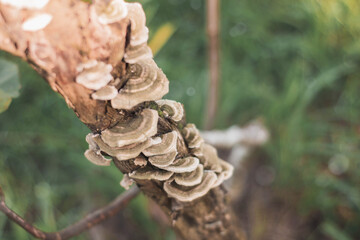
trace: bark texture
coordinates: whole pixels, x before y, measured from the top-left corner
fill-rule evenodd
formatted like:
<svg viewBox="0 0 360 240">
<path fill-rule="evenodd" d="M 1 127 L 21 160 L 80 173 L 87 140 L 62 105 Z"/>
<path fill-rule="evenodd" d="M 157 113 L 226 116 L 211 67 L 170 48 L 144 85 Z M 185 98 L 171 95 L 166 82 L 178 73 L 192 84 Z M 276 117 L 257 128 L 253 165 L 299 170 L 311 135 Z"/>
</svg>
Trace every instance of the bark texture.
<svg viewBox="0 0 360 240">
<path fill-rule="evenodd" d="M 92 100 L 90 96 L 92 91 L 75 82 L 76 74 L 76 66 L 80 63 L 90 59 L 94 59 L 109 63 L 114 67 L 112 75 L 123 80 L 126 73 L 126 64 L 122 61 L 125 47 L 130 34 L 129 21 L 124 21 L 108 25 L 101 25 L 96 19 L 94 10 L 90 4 L 77 0 L 52 0 L 42 10 L 31 10 L 17 9 L 0 3 L 0 49 L 20 57 L 29 63 L 49 84 L 54 91 L 61 94 L 70 108 L 73 109 L 78 118 L 94 132 L 99 132 L 114 125 L 119 121 L 131 117 L 134 112 L 140 110 L 141 106 L 133 111 L 116 110 L 112 108 L 109 102 Z M 221 186 L 210 191 L 206 196 L 189 203 L 182 203 L 168 197 L 164 191 L 160 182 L 152 181 L 137 181 L 138 185 L 145 195 L 153 199 L 164 211 L 169 217 L 176 232 L 184 239 L 244 239 L 242 233 L 237 227 L 236 221 L 230 211 L 225 189 Z M 36 13 L 50 13 L 54 17 L 45 29 L 34 32 L 24 32 L 21 27 L 23 21 Z M 132 172 L 136 167 L 131 161 L 114 161 L 116 166 L 124 173 Z M 159 133 L 171 130 L 177 130 L 176 126 L 161 117 L 158 124 Z M 180 154 L 186 155 L 188 150 L 183 140 L 179 140 L 178 145 Z"/>
</svg>

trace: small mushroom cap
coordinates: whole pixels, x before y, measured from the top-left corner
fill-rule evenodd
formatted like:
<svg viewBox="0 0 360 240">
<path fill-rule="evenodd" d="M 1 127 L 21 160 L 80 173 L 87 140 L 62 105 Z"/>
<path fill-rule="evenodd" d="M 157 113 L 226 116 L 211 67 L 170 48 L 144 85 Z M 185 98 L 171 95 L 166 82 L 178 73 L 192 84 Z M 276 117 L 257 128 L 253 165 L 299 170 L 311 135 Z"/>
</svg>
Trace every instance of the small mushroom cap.
<svg viewBox="0 0 360 240">
<path fill-rule="evenodd" d="M 124 57 L 125 62 L 132 64 L 133 64 L 141 60 L 152 59 L 153 57 L 152 50 L 149 48 L 145 42 L 144 44 L 142 44 L 134 46 L 130 45 L 126 48 L 125 52 Z"/>
<path fill-rule="evenodd" d="M 169 179 L 173 174 L 173 172 L 170 172 L 158 169 L 154 169 L 150 167 L 145 167 L 134 171 L 131 173 L 129 173 L 129 177 L 136 179 L 147 180 L 155 180 L 164 181 Z"/>
<path fill-rule="evenodd" d="M 176 159 L 174 163 L 166 167 L 162 167 L 162 169 L 173 172 L 178 173 L 180 173 L 191 172 L 195 170 L 199 164 L 199 159 L 195 157 L 186 157 L 184 158 Z"/>
<path fill-rule="evenodd" d="M 99 22 L 103 24 L 109 24 L 117 22 L 123 19 L 127 16 L 128 12 L 128 9 L 125 2 L 122 0 L 117 0 L 105 1 L 101 0 L 95 2 L 95 10 L 98 17 Z"/>
<path fill-rule="evenodd" d="M 24 31 L 28 31 L 33 32 L 43 29 L 50 23 L 53 17 L 52 16 L 52 15 L 45 13 L 41 13 L 43 14 L 38 14 L 28 19 L 22 24 L 22 28 Z"/>
<path fill-rule="evenodd" d="M 128 15 L 129 18 L 131 22 L 131 35 L 130 44 L 134 46 L 137 45 L 147 42 L 148 38 L 148 30 L 146 26 L 145 27 L 146 21 L 146 16 L 143 9 L 141 4 L 137 3 L 127 3 Z"/>
<path fill-rule="evenodd" d="M 0 3 L 5 4 L 22 9 L 41 9 L 47 5 L 49 1 L 50 0 L 0 0 Z"/>
<path fill-rule="evenodd" d="M 212 170 L 216 172 L 221 172 L 222 170 L 222 169 L 218 156 L 217 151 L 215 148 L 208 144 L 203 144 L 203 156 L 198 158 L 200 159 L 200 161 L 204 166 L 205 169 Z"/>
<path fill-rule="evenodd" d="M 166 94 L 168 93 L 169 89 L 169 82 L 164 73 L 159 69 L 157 69 L 157 76 L 155 81 L 148 88 L 141 91 L 133 92 L 125 92 L 120 89 L 119 94 L 115 98 L 111 100 L 112 107 L 118 109 L 130 109 L 139 104 L 146 101 L 152 101 L 160 99 Z"/>
<path fill-rule="evenodd" d="M 168 196 L 176 199 L 183 202 L 189 202 L 201 197 L 207 194 L 208 192 L 212 187 L 216 180 L 216 174 L 213 172 L 204 172 L 201 183 L 195 186 L 191 187 L 186 187 L 175 184 L 170 181 L 166 181 L 164 184 L 164 189 Z"/>
<path fill-rule="evenodd" d="M 91 97 L 96 100 L 104 100 L 102 101 L 110 100 L 116 97 L 118 93 L 118 90 L 113 86 L 106 85 L 97 91 L 92 94 Z"/>
<path fill-rule="evenodd" d="M 76 78 L 76 82 L 90 89 L 97 90 L 107 85 L 113 78 L 111 74 L 110 74 L 112 70 L 112 66 L 103 62 L 100 62 L 96 61 L 96 65 L 93 60 L 89 62 L 84 64 L 84 63 L 80 64 L 77 66 L 77 70 L 82 70 L 78 75 Z"/>
<path fill-rule="evenodd" d="M 134 160 L 134 164 L 137 166 L 139 166 L 143 167 L 147 165 L 147 161 L 145 157 L 141 156 L 138 156 L 140 157 L 136 157 Z"/>
<path fill-rule="evenodd" d="M 219 159 L 220 164 L 222 168 L 221 172 L 218 174 L 217 175 L 217 179 L 213 186 L 213 188 L 214 188 L 220 185 L 226 180 L 230 178 L 233 174 L 234 168 L 231 164 L 221 159 Z"/>
<path fill-rule="evenodd" d="M 130 178 L 129 178 L 128 174 L 124 174 L 122 179 L 120 183 L 121 186 L 127 190 L 129 189 L 134 182 L 134 180 Z"/>
<path fill-rule="evenodd" d="M 160 136 L 162 140 L 161 141 L 159 144 L 155 144 L 144 150 L 143 149 L 143 154 L 146 156 L 152 156 L 165 154 L 171 152 L 176 151 L 176 148 L 178 136 L 176 131 L 172 131 L 172 132 L 164 134 Z"/>
<path fill-rule="evenodd" d="M 91 149 L 87 149 L 84 154 L 87 159 L 91 162 L 96 165 L 103 166 L 110 166 L 110 164 L 111 160 L 105 158 L 100 152 L 101 151 L 96 151 Z"/>
<path fill-rule="evenodd" d="M 104 130 L 101 134 L 102 140 L 111 147 L 121 147 L 123 146 L 146 141 L 150 137 L 154 136 L 157 132 L 158 113 L 154 110 L 150 109 L 143 109 L 141 113 L 137 117 L 132 118 L 125 122 L 120 122 L 112 128 Z"/>
<path fill-rule="evenodd" d="M 176 122 L 180 122 L 184 115 L 184 109 L 181 103 L 171 100 L 162 99 L 155 102 L 160 106 L 160 107 L 163 112 L 167 114 L 170 118 Z"/>
<path fill-rule="evenodd" d="M 204 142 L 204 141 L 200 135 L 200 133 L 199 131 L 194 124 L 188 124 L 184 127 L 183 131 L 184 137 L 187 143 L 189 148 L 199 148 Z"/>
<path fill-rule="evenodd" d="M 130 144 L 131 145 L 127 145 L 120 147 L 111 147 L 105 143 L 99 135 L 97 135 L 93 137 L 93 141 L 99 146 L 100 150 L 106 153 L 111 156 L 115 157 L 119 160 L 128 160 L 137 157 L 144 149 L 148 147 L 152 144 L 152 140 L 150 138 L 143 142 Z"/>
<path fill-rule="evenodd" d="M 148 158 L 149 161 L 152 165 L 157 167 L 160 168 L 166 167 L 173 163 L 176 157 L 177 153 L 177 151 L 172 151 L 172 152 L 165 154 L 152 156 Z"/>
<path fill-rule="evenodd" d="M 200 184 L 202 179 L 203 173 L 203 165 L 201 164 L 199 164 L 195 170 L 191 172 L 185 173 L 178 173 L 174 175 L 174 180 L 178 185 L 187 186 L 192 186 Z"/>
<path fill-rule="evenodd" d="M 199 146 L 201 147 L 195 148 L 190 149 L 192 154 L 199 158 L 204 156 L 203 151 L 203 147 L 204 143 Z"/>
</svg>

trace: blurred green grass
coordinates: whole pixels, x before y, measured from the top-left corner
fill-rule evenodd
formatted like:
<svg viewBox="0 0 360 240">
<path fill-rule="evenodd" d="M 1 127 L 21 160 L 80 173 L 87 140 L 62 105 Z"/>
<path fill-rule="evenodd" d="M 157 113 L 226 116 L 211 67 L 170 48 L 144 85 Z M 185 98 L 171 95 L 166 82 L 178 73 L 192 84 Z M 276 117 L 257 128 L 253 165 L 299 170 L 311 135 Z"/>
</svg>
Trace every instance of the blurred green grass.
<svg viewBox="0 0 360 240">
<path fill-rule="evenodd" d="M 321 235 L 325 239 L 347 240 L 360 238 L 360 162 L 359 158 L 360 112 L 360 67 L 360 4 L 355 0 L 334 0 L 322 1 L 248 0 L 243 1 L 222 1 L 221 18 L 221 57 L 222 77 L 217 128 L 224 128 L 233 124 L 244 124 L 255 118 L 261 117 L 271 132 L 271 140 L 265 147 L 271 163 L 276 170 L 275 188 L 286 197 L 297 200 L 293 203 L 303 216 L 314 213 L 320 214 L 323 222 L 308 239 Z M 122 177 L 115 168 L 102 168 L 91 165 L 83 156 L 86 145 L 84 138 L 88 130 L 67 107 L 62 98 L 51 91 L 50 87 L 22 62 L 3 54 L 0 55 L 19 64 L 22 88 L 20 97 L 13 100 L 8 110 L 0 115 L 0 182 L 6 192 L 9 205 L 43 229 L 53 231 L 78 219 L 90 209 L 109 201 L 122 191 L 118 183 Z M 171 24 L 177 30 L 154 58 L 170 79 L 170 93 L 165 97 L 183 102 L 186 108 L 188 121 L 202 126 L 206 102 L 208 69 L 207 68 L 204 0 L 143 0 L 143 5 L 147 15 L 151 38 L 165 24 Z M 130 206 L 138 225 L 155 239 L 174 237 L 163 237 L 146 212 L 146 201 L 143 197 Z M 10 223 L 0 214 L 0 239 L 31 239 L 24 231 Z M 88 239 L 84 235 L 75 239 Z"/>
</svg>

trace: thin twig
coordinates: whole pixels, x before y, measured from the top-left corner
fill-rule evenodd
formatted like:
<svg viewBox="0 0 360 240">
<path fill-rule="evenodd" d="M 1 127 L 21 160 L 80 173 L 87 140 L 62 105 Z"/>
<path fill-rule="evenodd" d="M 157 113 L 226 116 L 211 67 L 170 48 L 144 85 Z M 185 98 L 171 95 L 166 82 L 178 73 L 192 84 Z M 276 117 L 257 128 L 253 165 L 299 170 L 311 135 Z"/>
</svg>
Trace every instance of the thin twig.
<svg viewBox="0 0 360 240">
<path fill-rule="evenodd" d="M 205 121 L 205 128 L 208 130 L 212 129 L 214 125 L 214 122 L 217 111 L 217 107 L 219 95 L 219 83 L 220 79 L 219 60 L 219 30 L 220 12 L 219 7 L 220 3 L 219 0 L 207 0 L 207 30 L 209 42 L 208 52 L 209 60 L 209 68 L 210 80 L 208 88 L 208 92 L 207 109 Z"/>
<path fill-rule="evenodd" d="M 108 205 L 89 214 L 81 220 L 57 232 L 44 232 L 35 227 L 27 222 L 20 216 L 8 207 L 5 202 L 5 196 L 0 186 L 0 211 L 2 212 L 10 219 L 36 238 L 40 239 L 49 240 L 65 240 L 80 234 L 84 231 L 91 228 L 96 225 L 111 217 L 117 213 L 122 209 L 139 193 L 139 189 L 136 186 L 117 197 L 117 198 Z"/>
</svg>

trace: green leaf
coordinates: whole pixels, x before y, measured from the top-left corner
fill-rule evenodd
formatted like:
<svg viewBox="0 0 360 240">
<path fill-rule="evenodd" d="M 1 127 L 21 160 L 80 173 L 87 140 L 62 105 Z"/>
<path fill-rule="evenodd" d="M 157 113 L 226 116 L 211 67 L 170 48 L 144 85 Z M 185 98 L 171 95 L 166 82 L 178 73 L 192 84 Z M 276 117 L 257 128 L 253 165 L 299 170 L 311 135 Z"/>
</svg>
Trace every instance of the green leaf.
<svg viewBox="0 0 360 240">
<path fill-rule="evenodd" d="M 0 59 L 0 113 L 6 110 L 9 106 L 11 102 L 12 98 L 18 97 L 19 95 L 20 84 L 19 79 L 19 71 L 17 65 L 11 62 L 4 59 Z"/>
</svg>

